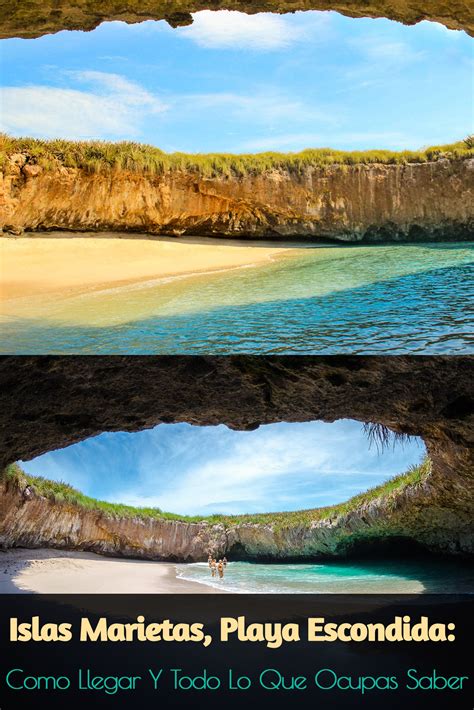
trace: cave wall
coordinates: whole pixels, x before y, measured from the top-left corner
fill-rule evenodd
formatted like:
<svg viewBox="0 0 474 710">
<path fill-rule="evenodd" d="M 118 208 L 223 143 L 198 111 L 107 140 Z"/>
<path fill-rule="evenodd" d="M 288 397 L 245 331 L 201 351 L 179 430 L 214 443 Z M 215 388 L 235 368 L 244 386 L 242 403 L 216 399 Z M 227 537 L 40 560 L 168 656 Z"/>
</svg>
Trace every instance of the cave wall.
<svg viewBox="0 0 474 710">
<path fill-rule="evenodd" d="M 49 547 L 60 549 L 92 551 L 101 554 L 134 558 L 176 561 L 193 561 L 206 560 L 210 549 L 221 553 L 226 546 L 226 537 L 222 528 L 205 524 L 176 521 L 111 516 L 99 511 L 88 510 L 75 505 L 52 501 L 35 494 L 28 501 L 23 498 L 22 491 L 26 485 L 26 479 L 24 483 L 0 484 L 0 548 L 6 549 L 14 547 L 36 548 Z"/>
<path fill-rule="evenodd" d="M 99 510 L 86 509 L 74 504 L 51 500 L 34 493 L 26 500 L 22 494 L 27 480 L 0 484 L 0 548 L 6 549 L 14 547 L 63 549 L 89 551 L 110 556 L 185 562 L 206 561 L 210 550 L 217 558 L 226 555 L 232 559 L 268 561 L 308 560 L 357 556 L 368 550 L 386 549 L 389 542 L 396 541 L 396 550 L 402 541 L 420 551 L 446 555 L 472 556 L 474 552 L 473 506 L 469 502 L 465 481 L 459 476 L 461 499 L 452 496 L 453 486 L 444 487 L 436 485 L 430 476 L 421 484 L 408 486 L 365 503 L 345 514 L 336 514 L 324 519 L 315 519 L 306 524 L 289 523 L 285 526 L 235 522 L 222 524 L 112 515 Z M 471 502 L 473 490 L 469 490 Z"/>
<path fill-rule="evenodd" d="M 462 29 L 474 35 L 474 12 L 471 0 L 369 0 L 271 0 L 187 0 L 103 0 L 97 3 L 86 0 L 69 0 L 59 3 L 55 0 L 4 0 L 0 7 L 0 38 L 17 37 L 31 38 L 64 30 L 92 30 L 102 22 L 116 20 L 133 23 L 151 19 L 158 20 L 165 19 L 174 27 L 192 23 L 192 18 L 190 14 L 202 10 L 236 10 L 250 14 L 261 12 L 287 13 L 302 10 L 333 10 L 351 17 L 383 17 L 410 25 L 423 20 L 430 20 L 441 23 L 451 29 Z"/>
<path fill-rule="evenodd" d="M 474 235 L 474 159 L 455 159 L 441 158 L 427 163 L 308 166 L 298 171 L 282 168 L 244 175 L 204 177 L 197 172 L 172 170 L 156 175 L 119 170 L 93 174 L 57 163 L 53 169 L 43 169 L 29 154 L 11 155 L 0 173 L 0 228 L 20 234 L 23 230 L 127 231 L 174 235 L 328 238 L 352 242 L 386 240 L 450 240 L 472 239 Z"/>
</svg>

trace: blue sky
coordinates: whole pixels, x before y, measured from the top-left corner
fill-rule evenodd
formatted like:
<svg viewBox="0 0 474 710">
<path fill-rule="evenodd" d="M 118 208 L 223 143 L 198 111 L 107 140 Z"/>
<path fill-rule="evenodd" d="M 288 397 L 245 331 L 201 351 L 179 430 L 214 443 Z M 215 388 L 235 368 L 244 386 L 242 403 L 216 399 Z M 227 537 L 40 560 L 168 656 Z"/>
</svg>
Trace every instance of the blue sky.
<svg viewBox="0 0 474 710">
<path fill-rule="evenodd" d="M 414 439 L 379 452 L 376 447 L 370 447 L 361 424 L 350 420 L 340 420 L 331 424 L 321 422 L 283 423 L 262 426 L 253 432 L 235 432 L 222 425 L 211 427 L 199 427 L 186 424 L 162 424 L 153 429 L 134 433 L 105 433 L 64 449 L 48 453 L 22 465 L 28 473 L 68 482 L 89 495 L 114 502 L 160 507 L 164 510 L 185 514 L 234 513 L 294 510 L 342 502 L 351 496 L 378 484 L 421 460 L 425 450 L 421 440 Z"/>
<path fill-rule="evenodd" d="M 165 150 L 251 152 L 265 150 L 298 150 L 307 147 L 328 146 L 344 149 L 384 148 L 404 149 L 460 139 L 474 130 L 472 101 L 473 41 L 465 33 L 449 31 L 439 24 L 424 22 L 410 28 L 384 19 L 349 19 L 332 12 L 312 12 L 281 16 L 265 14 L 249 16 L 238 13 L 206 11 L 195 15 L 194 25 L 173 30 L 163 21 L 137 24 L 107 23 L 90 33 L 64 32 L 33 40 L 1 40 L 2 63 L 1 130 L 16 135 L 86 139 L 134 140 L 151 143 Z"/>
</svg>

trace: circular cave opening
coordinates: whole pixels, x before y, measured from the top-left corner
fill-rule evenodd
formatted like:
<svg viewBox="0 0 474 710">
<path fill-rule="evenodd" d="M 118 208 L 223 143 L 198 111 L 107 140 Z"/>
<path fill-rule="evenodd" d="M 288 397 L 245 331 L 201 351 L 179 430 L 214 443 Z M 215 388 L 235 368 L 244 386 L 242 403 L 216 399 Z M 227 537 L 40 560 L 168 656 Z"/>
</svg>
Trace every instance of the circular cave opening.
<svg viewBox="0 0 474 710">
<path fill-rule="evenodd" d="M 55 585 L 54 566 L 62 554 L 75 556 L 78 571 L 56 582 L 71 589 L 90 589 L 97 569 L 101 584 L 110 577 L 122 589 L 135 561 L 147 562 L 140 572 L 156 592 L 156 576 L 161 574 L 155 562 L 167 563 L 162 572 L 200 592 L 203 585 L 222 585 L 231 592 L 329 593 L 410 592 L 441 591 L 452 585 L 472 588 L 472 573 L 456 558 L 455 563 L 432 555 L 448 553 L 464 533 L 464 527 L 444 525 L 432 497 L 431 465 L 421 439 L 393 435 L 387 427 L 343 419 L 330 423 L 315 421 L 269 424 L 246 430 L 233 430 L 224 425 L 210 426 L 165 423 L 133 433 L 107 432 L 6 468 L 0 494 L 0 545 L 7 548 L 25 548 L 29 560 L 39 555 L 49 572 L 46 576 Z M 209 556 L 229 560 L 224 580 L 211 575 Z M 35 591 L 43 589 L 41 579 L 26 580 Z M 125 567 L 105 567 L 104 556 Z"/>
<path fill-rule="evenodd" d="M 289 515 L 288 522 L 298 523 L 298 513 L 320 509 L 348 506 L 353 499 L 368 500 L 402 486 L 412 478 L 426 455 L 424 444 L 418 437 L 409 438 L 394 434 L 387 427 L 362 423 L 352 420 L 339 420 L 332 423 L 317 421 L 267 424 L 250 431 L 237 431 L 224 426 L 194 426 L 186 423 L 158 425 L 151 429 L 134 432 L 106 432 L 68 447 L 49 452 L 29 461 L 20 461 L 19 465 L 33 489 L 55 498 L 84 505 L 126 512 L 126 507 L 153 510 L 175 519 L 191 520 L 206 519 L 215 522 L 221 517 L 238 516 L 266 524 Z"/>
</svg>

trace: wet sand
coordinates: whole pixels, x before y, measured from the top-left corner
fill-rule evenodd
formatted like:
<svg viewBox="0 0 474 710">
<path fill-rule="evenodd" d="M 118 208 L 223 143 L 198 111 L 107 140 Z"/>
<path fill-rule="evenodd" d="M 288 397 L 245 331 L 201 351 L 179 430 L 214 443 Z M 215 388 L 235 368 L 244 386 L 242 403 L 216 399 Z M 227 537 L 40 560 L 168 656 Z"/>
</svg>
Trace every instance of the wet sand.
<svg viewBox="0 0 474 710">
<path fill-rule="evenodd" d="M 65 292 L 77 293 L 169 277 L 198 274 L 256 265 L 270 261 L 289 249 L 268 245 L 256 246 L 233 242 L 217 242 L 202 243 L 189 240 L 149 238 L 129 235 L 105 234 L 98 236 L 65 236 L 27 235 L 20 237 L 0 237 L 0 264 L 2 313 L 14 316 L 16 299 Z"/>
<path fill-rule="evenodd" d="M 191 594 L 221 593 L 221 591 L 199 583 L 191 582 L 177 578 L 175 565 L 171 563 L 110 558 L 91 553 L 40 549 L 34 550 L 16 549 L 0 553 L 0 594 L 25 593 L 57 594 L 72 593 L 83 594 L 100 593 L 146 594 L 150 593 Z"/>
</svg>

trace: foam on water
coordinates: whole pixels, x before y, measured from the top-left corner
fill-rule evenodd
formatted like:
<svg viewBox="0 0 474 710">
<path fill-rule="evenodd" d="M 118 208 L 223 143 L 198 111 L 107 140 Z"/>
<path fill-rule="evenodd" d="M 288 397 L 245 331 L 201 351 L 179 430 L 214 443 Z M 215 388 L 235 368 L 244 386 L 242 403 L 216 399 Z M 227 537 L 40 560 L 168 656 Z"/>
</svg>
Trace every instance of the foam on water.
<svg viewBox="0 0 474 710">
<path fill-rule="evenodd" d="M 224 581 L 212 577 L 207 563 L 180 564 L 176 565 L 177 577 L 216 588 L 224 592 L 269 594 L 276 593 L 308 593 L 315 594 L 348 593 L 474 593 L 474 569 L 459 562 L 424 560 L 403 561 L 332 562 L 318 563 L 267 564 L 243 562 L 231 562 L 227 565 Z"/>
</svg>

